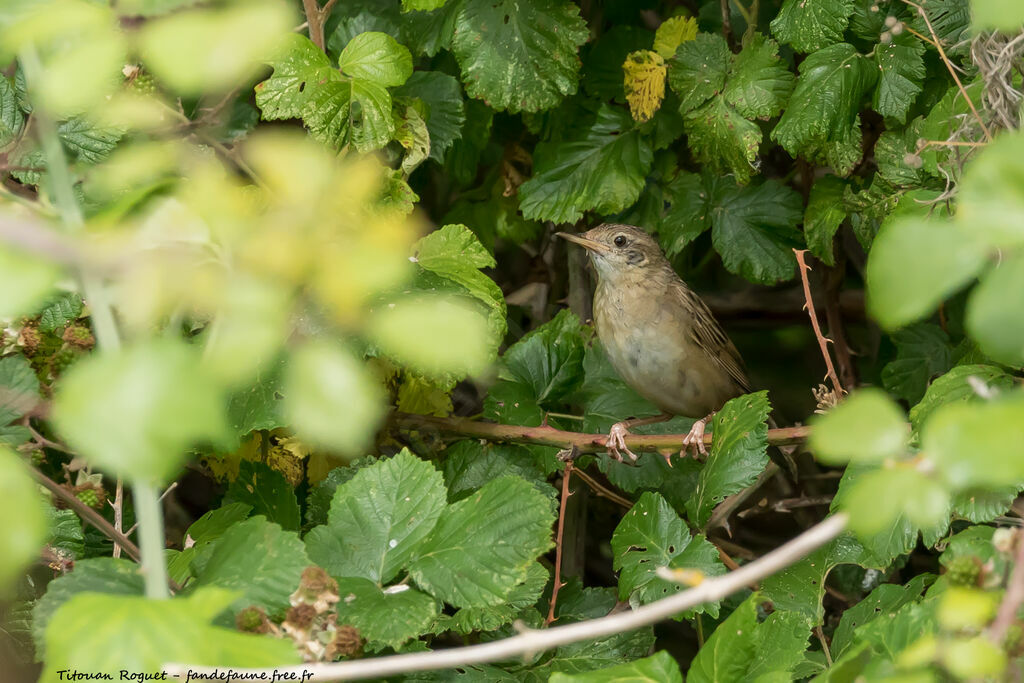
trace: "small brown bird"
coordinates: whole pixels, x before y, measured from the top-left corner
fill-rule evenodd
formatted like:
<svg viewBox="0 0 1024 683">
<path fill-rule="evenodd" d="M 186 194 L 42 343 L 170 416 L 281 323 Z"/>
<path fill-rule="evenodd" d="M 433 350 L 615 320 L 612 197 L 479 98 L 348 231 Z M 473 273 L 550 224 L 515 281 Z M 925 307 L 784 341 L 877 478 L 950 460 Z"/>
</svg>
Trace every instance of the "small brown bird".
<svg viewBox="0 0 1024 683">
<path fill-rule="evenodd" d="M 707 421 L 729 399 L 751 391 L 741 357 L 704 302 L 677 275 L 651 235 L 637 227 L 618 224 L 604 224 L 579 235 L 558 232 L 558 236 L 585 247 L 599 277 L 593 304 L 595 328 L 609 360 L 623 381 L 665 413 L 660 416 L 628 420 L 614 424 L 607 439 L 609 454 L 621 461 L 623 451 L 634 460 L 638 457 L 626 447 L 624 439 L 630 427 L 666 420 L 675 415 L 698 418 L 684 441 L 684 452 L 691 444 L 697 452 L 706 453 L 703 438 Z"/>
</svg>

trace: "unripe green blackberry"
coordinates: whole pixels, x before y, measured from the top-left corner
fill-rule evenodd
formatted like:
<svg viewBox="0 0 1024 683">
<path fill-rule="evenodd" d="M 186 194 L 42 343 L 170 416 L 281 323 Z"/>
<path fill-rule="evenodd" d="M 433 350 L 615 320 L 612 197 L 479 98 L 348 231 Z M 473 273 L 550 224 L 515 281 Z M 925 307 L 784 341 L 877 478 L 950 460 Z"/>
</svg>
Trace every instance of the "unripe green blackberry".
<svg viewBox="0 0 1024 683">
<path fill-rule="evenodd" d="M 1024 651 L 1024 630 L 1019 623 L 1014 623 L 1009 626 L 1003 642 L 1004 649 L 1010 656 L 1015 658 L 1020 656 Z"/>
<path fill-rule="evenodd" d="M 53 372 L 59 374 L 68 367 L 76 360 L 77 356 L 73 350 L 69 348 L 58 351 L 51 359 Z"/>
<path fill-rule="evenodd" d="M 141 95 L 153 95 L 156 91 L 156 82 L 153 76 L 149 73 L 145 71 L 141 71 L 130 84 L 130 89 L 135 93 Z"/>
<path fill-rule="evenodd" d="M 95 344 L 95 338 L 87 326 L 78 324 L 72 324 L 65 328 L 62 339 L 70 345 L 85 350 L 91 349 Z"/>
<path fill-rule="evenodd" d="M 966 586 L 976 586 L 981 575 L 981 565 L 975 557 L 971 556 L 960 556 L 953 559 L 947 567 L 947 576 L 949 580 L 953 585 Z"/>
<path fill-rule="evenodd" d="M 266 614 L 261 608 L 253 606 L 249 606 L 240 611 L 236 617 L 236 627 L 241 631 L 253 633 L 266 633 L 270 631 L 269 621 Z"/>
<path fill-rule="evenodd" d="M 99 508 L 101 504 L 100 496 L 95 489 L 89 488 L 80 490 L 76 494 L 76 498 L 91 508 Z"/>
</svg>

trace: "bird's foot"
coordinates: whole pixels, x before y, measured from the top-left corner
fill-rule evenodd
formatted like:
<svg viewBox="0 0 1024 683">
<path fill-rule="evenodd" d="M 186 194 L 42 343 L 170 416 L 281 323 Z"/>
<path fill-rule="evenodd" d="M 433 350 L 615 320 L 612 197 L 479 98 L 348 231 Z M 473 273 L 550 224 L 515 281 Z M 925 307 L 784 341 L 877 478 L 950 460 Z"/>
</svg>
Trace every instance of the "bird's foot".
<svg viewBox="0 0 1024 683">
<path fill-rule="evenodd" d="M 685 457 L 688 450 L 693 449 L 693 456 L 696 458 L 700 456 L 707 457 L 707 450 L 704 441 L 704 437 L 708 420 L 715 414 L 713 413 L 705 417 L 694 422 L 688 434 L 684 437 L 682 450 L 680 452 L 680 457 Z"/>
<path fill-rule="evenodd" d="M 614 424 L 611 428 L 608 435 L 606 443 L 608 455 L 619 462 L 623 462 L 622 452 L 628 455 L 632 462 L 636 462 L 638 456 L 631 451 L 626 445 L 624 437 L 630 434 L 626 422 L 620 422 Z"/>
</svg>

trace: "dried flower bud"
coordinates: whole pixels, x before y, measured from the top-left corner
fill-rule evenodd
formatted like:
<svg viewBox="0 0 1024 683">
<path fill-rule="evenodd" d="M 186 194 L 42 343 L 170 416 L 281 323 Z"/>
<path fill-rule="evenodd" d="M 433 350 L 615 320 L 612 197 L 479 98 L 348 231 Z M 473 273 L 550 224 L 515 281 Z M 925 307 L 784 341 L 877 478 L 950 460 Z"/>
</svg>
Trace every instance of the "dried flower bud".
<svg viewBox="0 0 1024 683">
<path fill-rule="evenodd" d="M 249 606 L 240 611 L 236 617 L 236 628 L 241 631 L 245 632 L 262 634 L 270 632 L 271 626 L 268 618 L 266 614 L 261 608 L 254 606 Z"/>
</svg>

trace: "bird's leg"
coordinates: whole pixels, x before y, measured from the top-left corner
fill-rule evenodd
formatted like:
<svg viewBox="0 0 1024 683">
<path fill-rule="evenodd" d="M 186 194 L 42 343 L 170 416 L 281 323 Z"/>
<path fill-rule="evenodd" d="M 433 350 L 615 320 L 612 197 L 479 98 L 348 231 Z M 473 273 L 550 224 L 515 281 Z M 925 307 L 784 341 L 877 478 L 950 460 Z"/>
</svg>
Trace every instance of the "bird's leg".
<svg viewBox="0 0 1024 683">
<path fill-rule="evenodd" d="M 713 412 L 708 415 L 694 422 L 688 434 L 684 437 L 682 450 L 680 452 L 680 457 L 685 457 L 689 449 L 693 446 L 693 453 L 694 457 L 701 455 L 707 456 L 707 451 L 704 442 L 704 438 L 707 422 L 714 416 L 715 412 Z"/>
<path fill-rule="evenodd" d="M 608 455 L 619 462 L 623 462 L 622 453 L 627 454 L 634 463 L 638 457 L 625 445 L 625 436 L 630 435 L 629 428 L 642 425 L 652 424 L 669 420 L 672 416 L 664 413 L 656 416 L 641 418 L 635 418 L 615 423 L 610 430 L 606 442 Z"/>
</svg>

